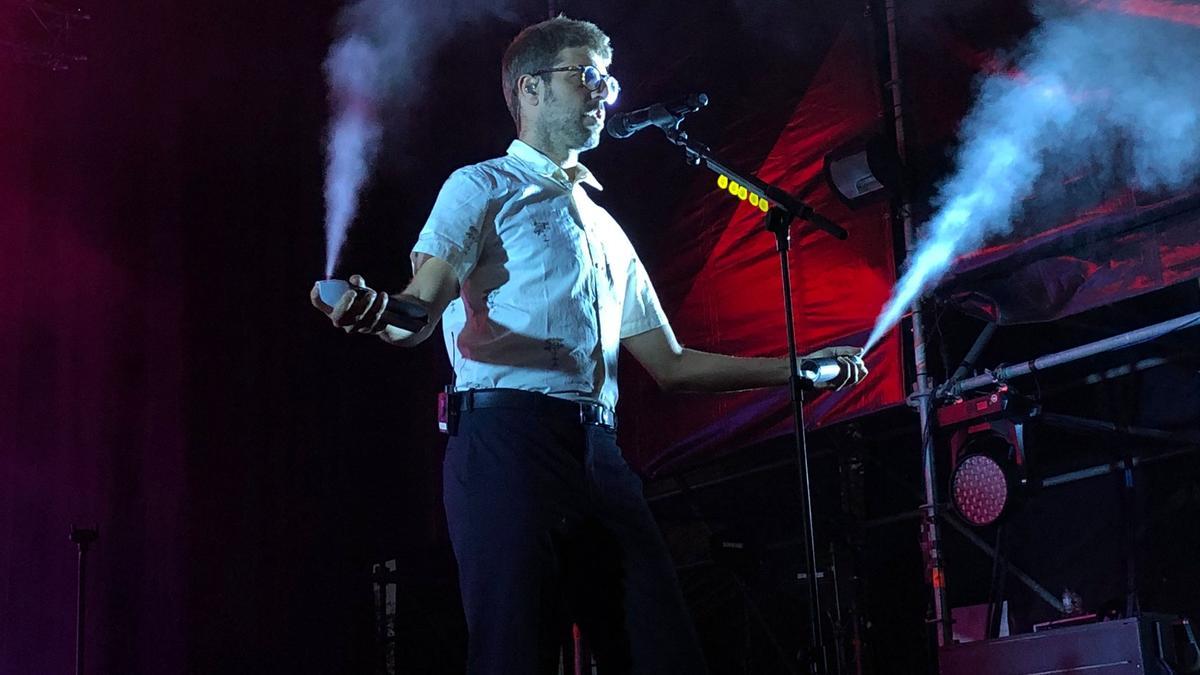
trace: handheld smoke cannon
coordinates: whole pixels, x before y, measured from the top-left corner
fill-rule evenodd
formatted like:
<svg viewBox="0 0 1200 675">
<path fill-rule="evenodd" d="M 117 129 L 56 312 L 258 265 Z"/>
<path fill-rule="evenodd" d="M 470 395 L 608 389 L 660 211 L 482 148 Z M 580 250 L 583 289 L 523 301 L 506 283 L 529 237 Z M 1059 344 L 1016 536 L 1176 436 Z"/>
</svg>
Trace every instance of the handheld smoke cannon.
<svg viewBox="0 0 1200 675">
<path fill-rule="evenodd" d="M 421 331 L 428 323 L 428 315 L 426 309 L 415 302 L 408 301 L 392 296 L 388 296 L 380 321 L 388 325 L 401 329 L 414 332 Z M 337 279 L 325 279 L 317 282 L 319 296 L 324 303 L 331 306 L 336 305 L 347 291 L 359 290 L 346 281 Z"/>
<path fill-rule="evenodd" d="M 868 374 L 864 361 L 865 351 L 848 346 L 825 349 L 804 357 L 799 357 L 795 362 L 795 375 L 800 389 L 831 389 L 839 391 L 860 381 Z"/>
<path fill-rule="evenodd" d="M 807 387 L 813 387 L 839 379 L 842 375 L 843 367 L 836 357 L 802 358 L 797 365 L 798 375 Z"/>
</svg>

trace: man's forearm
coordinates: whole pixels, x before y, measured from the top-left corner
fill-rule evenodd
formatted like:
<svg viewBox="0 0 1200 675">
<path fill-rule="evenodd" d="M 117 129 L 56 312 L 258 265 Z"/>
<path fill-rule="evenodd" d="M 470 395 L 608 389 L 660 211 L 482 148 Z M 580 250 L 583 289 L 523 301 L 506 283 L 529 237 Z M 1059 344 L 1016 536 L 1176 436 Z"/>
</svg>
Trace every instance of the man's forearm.
<svg viewBox="0 0 1200 675">
<path fill-rule="evenodd" d="M 391 326 L 387 326 L 377 335 L 385 342 L 393 346 L 404 347 L 413 347 L 423 342 L 434 332 L 435 326 L 432 324 L 426 326 L 416 333 Z"/>
<path fill-rule="evenodd" d="M 693 350 L 684 348 L 677 358 L 670 379 L 662 384 L 667 388 L 677 391 L 710 392 L 726 392 L 786 385 L 789 380 L 789 361 L 784 358 L 737 357 Z"/>
<path fill-rule="evenodd" d="M 426 312 L 429 321 L 421 330 L 414 332 L 389 326 L 378 334 L 381 339 L 391 345 L 403 347 L 413 347 L 427 339 L 435 330 L 448 303 L 458 294 L 459 286 L 453 271 L 448 264 L 438 258 L 423 254 L 413 254 L 414 277 L 402 292 L 390 295 L 390 301 L 402 301 L 421 306 Z"/>
</svg>

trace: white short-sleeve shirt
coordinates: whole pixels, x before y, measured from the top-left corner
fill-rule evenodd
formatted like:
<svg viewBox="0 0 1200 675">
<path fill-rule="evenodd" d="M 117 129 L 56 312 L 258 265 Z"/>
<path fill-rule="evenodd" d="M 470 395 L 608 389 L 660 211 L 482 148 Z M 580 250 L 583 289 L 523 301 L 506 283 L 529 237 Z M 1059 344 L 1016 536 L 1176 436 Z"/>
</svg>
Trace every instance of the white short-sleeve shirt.
<svg viewBox="0 0 1200 675">
<path fill-rule="evenodd" d="M 456 376 L 455 389 L 510 388 L 534 391 L 572 400 L 598 402 L 613 410 L 617 400 L 617 360 L 620 339 L 665 325 L 667 321 L 651 283 L 628 238 L 612 217 L 590 199 L 583 186 L 603 189 L 586 168 L 579 164 L 573 182 L 556 163 L 519 139 L 511 144 L 505 156 L 456 170 L 445 183 L 412 252 L 438 257 L 453 267 L 461 286 L 460 296 L 450 303 L 442 317 L 444 339 Z"/>
</svg>

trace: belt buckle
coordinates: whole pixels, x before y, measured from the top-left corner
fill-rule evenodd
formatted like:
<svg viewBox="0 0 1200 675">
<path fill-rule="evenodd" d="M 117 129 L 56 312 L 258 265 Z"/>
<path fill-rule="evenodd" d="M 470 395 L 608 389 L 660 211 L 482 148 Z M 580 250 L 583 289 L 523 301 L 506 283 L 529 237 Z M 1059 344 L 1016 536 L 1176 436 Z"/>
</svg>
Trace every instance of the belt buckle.
<svg viewBox="0 0 1200 675">
<path fill-rule="evenodd" d="M 601 426 L 609 428 L 615 428 L 614 419 L 614 414 L 604 406 L 597 404 L 589 404 L 581 403 L 579 406 L 579 415 L 580 423 L 586 425 Z"/>
</svg>

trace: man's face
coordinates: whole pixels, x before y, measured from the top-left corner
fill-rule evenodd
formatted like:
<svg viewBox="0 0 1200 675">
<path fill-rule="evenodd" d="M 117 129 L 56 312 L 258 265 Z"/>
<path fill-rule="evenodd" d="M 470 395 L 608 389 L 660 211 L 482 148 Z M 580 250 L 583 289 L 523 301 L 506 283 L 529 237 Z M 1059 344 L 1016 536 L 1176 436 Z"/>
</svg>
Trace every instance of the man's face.
<svg viewBox="0 0 1200 675">
<path fill-rule="evenodd" d="M 566 151 L 584 151 L 598 146 L 605 117 L 605 108 L 601 91 L 589 91 L 583 84 L 579 72 L 575 71 L 548 73 L 541 109 L 535 122 L 538 135 L 556 149 Z M 606 74 L 609 63 L 586 48 L 579 47 L 561 50 L 552 67 L 592 65 Z"/>
</svg>

